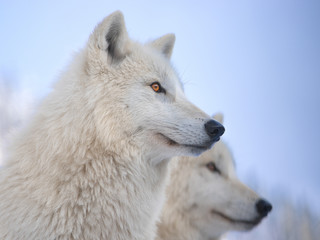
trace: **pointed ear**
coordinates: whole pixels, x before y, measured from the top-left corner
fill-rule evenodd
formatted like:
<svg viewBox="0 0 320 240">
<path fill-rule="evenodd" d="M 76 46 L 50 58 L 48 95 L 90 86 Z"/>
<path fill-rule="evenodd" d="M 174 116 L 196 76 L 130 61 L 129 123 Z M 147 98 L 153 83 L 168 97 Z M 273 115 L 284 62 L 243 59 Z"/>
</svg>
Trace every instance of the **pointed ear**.
<svg viewBox="0 0 320 240">
<path fill-rule="evenodd" d="M 172 54 L 173 46 L 174 48 L 175 39 L 175 35 L 173 34 L 167 34 L 151 42 L 151 45 L 162 53 L 166 58 L 170 59 Z"/>
<path fill-rule="evenodd" d="M 223 124 L 224 117 L 222 113 L 218 113 L 212 116 L 213 118 L 214 119 L 218 121 L 219 123 Z"/>
<path fill-rule="evenodd" d="M 116 11 L 107 17 L 99 24 L 98 24 L 90 38 L 89 45 L 97 50 L 98 49 L 107 52 L 108 56 L 108 62 L 117 62 L 123 59 L 128 53 L 127 46 L 128 40 L 128 36 L 127 31 L 125 26 L 124 17 L 120 11 Z"/>
</svg>

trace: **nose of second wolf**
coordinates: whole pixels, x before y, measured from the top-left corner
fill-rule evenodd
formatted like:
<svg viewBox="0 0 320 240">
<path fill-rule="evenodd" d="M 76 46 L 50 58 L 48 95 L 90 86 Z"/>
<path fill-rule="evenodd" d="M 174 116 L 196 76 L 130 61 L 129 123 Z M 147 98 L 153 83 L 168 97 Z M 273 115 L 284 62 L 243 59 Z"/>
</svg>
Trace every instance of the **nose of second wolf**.
<svg viewBox="0 0 320 240">
<path fill-rule="evenodd" d="M 267 215 L 272 209 L 272 205 L 267 201 L 263 199 L 259 199 L 261 200 L 258 200 L 256 204 L 256 208 L 261 217 L 263 217 L 267 216 Z"/>
<path fill-rule="evenodd" d="M 207 133 L 212 139 L 215 138 L 217 142 L 219 140 L 220 136 L 222 136 L 225 131 L 225 129 L 222 124 L 214 120 L 210 120 L 204 124 L 205 128 L 205 129 Z"/>
</svg>

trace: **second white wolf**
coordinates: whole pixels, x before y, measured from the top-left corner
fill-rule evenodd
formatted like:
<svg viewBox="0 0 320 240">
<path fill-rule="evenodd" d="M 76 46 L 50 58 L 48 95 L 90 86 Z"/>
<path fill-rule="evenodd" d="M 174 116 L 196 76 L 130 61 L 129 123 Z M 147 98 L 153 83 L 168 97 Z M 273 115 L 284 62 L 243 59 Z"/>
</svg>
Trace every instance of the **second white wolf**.
<svg viewBox="0 0 320 240">
<path fill-rule="evenodd" d="M 238 180 L 235 171 L 234 161 L 230 151 L 224 142 L 220 141 L 212 149 L 205 152 L 197 158 L 193 157 L 181 157 L 172 161 L 172 168 L 170 184 L 167 188 L 167 201 L 162 212 L 161 221 L 158 226 L 158 240 L 213 240 L 220 239 L 224 233 L 234 230 L 243 231 L 253 229 L 271 210 L 273 206 L 248 187 Z M 219 122 L 222 122 L 222 114 L 215 117 Z"/>
</svg>

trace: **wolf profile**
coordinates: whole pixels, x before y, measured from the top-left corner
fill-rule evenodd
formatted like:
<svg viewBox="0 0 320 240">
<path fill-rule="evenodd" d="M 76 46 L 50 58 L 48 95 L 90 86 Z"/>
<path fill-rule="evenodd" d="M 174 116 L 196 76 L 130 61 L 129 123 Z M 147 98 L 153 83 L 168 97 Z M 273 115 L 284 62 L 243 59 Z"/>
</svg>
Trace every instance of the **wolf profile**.
<svg viewBox="0 0 320 240">
<path fill-rule="evenodd" d="M 0 239 L 56 240 L 61 239 L 112 239 L 116 240 L 133 239 L 153 239 L 156 231 L 156 223 L 164 198 L 164 193 L 167 176 L 167 166 L 170 158 L 181 155 L 198 155 L 212 146 L 224 132 L 223 126 L 216 122 L 186 99 L 178 76 L 171 66 L 170 59 L 176 36 L 169 34 L 143 45 L 132 40 L 128 37 L 122 12 L 115 12 L 106 18 L 95 28 L 86 45 L 74 58 L 55 85 L 53 90 L 42 103 L 29 125 L 18 135 L 13 143 L 7 160 L 0 173 Z"/>
</svg>

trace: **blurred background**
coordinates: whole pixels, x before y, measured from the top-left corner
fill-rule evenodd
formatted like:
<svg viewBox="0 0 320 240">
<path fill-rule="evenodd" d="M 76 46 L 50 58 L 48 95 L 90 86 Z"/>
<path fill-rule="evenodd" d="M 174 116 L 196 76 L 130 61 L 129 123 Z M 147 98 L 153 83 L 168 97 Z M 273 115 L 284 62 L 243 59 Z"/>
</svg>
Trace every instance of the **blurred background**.
<svg viewBox="0 0 320 240">
<path fill-rule="evenodd" d="M 248 184 L 273 204 L 273 212 L 257 228 L 248 233 L 231 233 L 229 239 L 319 239 L 320 233 L 320 139 L 320 0 L 291 0 L 195 1 L 125 1 L 121 0 L 111 1 L 16 1 L 0 1 L 0 139 L 0 163 L 4 161 L 5 148 L 12 134 L 27 121 L 39 102 L 50 92 L 51 85 L 72 58 L 74 52 L 83 47 L 96 24 L 113 11 L 121 10 L 124 14 L 128 31 L 131 38 L 143 42 L 159 37 L 167 33 L 175 33 L 177 38 L 172 58 L 173 64 L 178 71 L 184 84 L 187 97 L 198 106 L 209 114 L 220 112 L 224 113 L 226 132 L 222 139 L 231 147 L 237 164 L 237 171 L 240 179 Z"/>
</svg>

